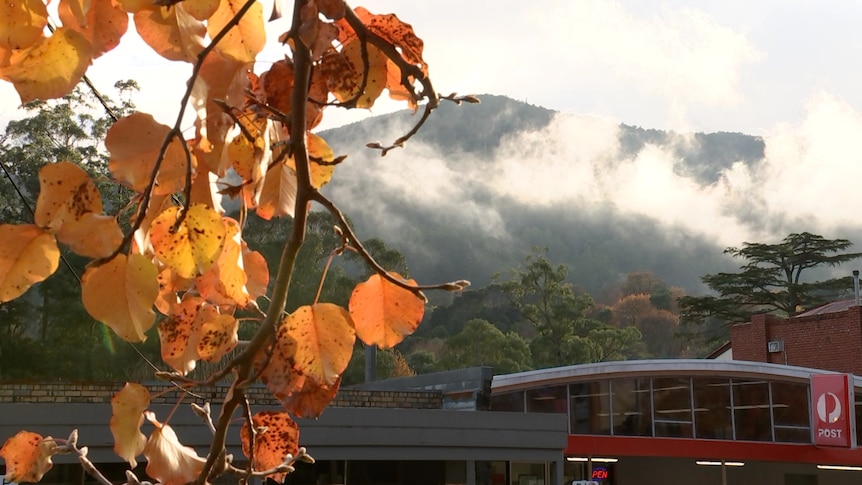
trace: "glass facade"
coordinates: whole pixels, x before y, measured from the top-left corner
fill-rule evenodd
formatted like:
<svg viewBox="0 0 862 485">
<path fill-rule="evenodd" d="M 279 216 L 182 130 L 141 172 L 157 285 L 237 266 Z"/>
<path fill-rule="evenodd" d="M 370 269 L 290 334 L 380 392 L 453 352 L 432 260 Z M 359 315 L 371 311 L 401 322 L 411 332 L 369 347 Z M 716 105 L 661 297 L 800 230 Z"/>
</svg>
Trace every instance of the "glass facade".
<svg viewBox="0 0 862 485">
<path fill-rule="evenodd" d="M 811 443 L 809 384 L 805 383 L 721 377 L 691 377 L 658 376 L 648 377 L 605 379 L 534 388 L 522 391 L 491 395 L 491 410 L 555 413 L 568 413 L 571 434 L 662 437 L 804 443 Z M 857 396 L 857 416 L 862 416 L 861 396 Z"/>
</svg>

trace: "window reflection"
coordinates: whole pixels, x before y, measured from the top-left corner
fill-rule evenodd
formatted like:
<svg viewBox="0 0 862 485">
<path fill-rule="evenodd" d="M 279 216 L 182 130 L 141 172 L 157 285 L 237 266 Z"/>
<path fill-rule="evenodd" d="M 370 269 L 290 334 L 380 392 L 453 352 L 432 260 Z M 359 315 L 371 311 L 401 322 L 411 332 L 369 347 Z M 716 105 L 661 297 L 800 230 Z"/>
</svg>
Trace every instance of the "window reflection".
<svg viewBox="0 0 862 485">
<path fill-rule="evenodd" d="M 490 410 L 496 411 L 524 412 L 524 391 L 504 394 L 492 395 L 490 401 Z"/>
<path fill-rule="evenodd" d="M 692 419 L 691 382 L 689 378 L 655 378 L 653 382 L 653 392 L 655 431 L 655 436 L 680 437 L 692 437 Z"/>
<path fill-rule="evenodd" d="M 733 439 L 733 431 L 730 402 L 730 380 L 726 378 L 694 378 L 693 383 L 695 414 L 695 437 L 701 439 Z"/>
<path fill-rule="evenodd" d="M 570 415 L 570 433 L 575 434 L 585 434 L 606 435 L 610 434 L 610 417 L 608 380 L 571 384 L 569 390 L 571 398 Z"/>
<path fill-rule="evenodd" d="M 612 405 L 613 415 L 613 434 L 621 436 L 652 436 L 652 413 L 650 395 L 650 379 L 616 379 L 611 381 L 611 390 L 613 397 Z"/>
<path fill-rule="evenodd" d="M 775 441 L 780 442 L 810 442 L 809 401 L 808 385 L 800 383 L 771 382 L 772 407 Z"/>
<path fill-rule="evenodd" d="M 735 439 L 739 440 L 762 441 L 771 441 L 771 421 L 769 405 L 769 387 L 767 381 L 748 381 L 732 380 L 733 406 L 736 431 Z"/>
<path fill-rule="evenodd" d="M 567 413 L 566 398 L 566 386 L 554 386 L 528 390 L 526 393 L 527 412 L 553 413 Z"/>
</svg>

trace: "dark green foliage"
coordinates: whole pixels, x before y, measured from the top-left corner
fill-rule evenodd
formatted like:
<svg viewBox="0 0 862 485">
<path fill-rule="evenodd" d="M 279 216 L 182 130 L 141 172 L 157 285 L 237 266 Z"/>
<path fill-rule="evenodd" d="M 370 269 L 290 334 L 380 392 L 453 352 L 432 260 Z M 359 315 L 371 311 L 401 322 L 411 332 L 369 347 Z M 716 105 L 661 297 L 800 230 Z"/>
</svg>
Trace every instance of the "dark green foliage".
<svg viewBox="0 0 862 485">
<path fill-rule="evenodd" d="M 477 319 L 473 319 L 466 322 L 462 331 L 448 339 L 439 361 L 438 367 L 442 370 L 447 370 L 478 366 L 488 366 L 493 367 L 495 373 L 513 373 L 531 369 L 531 360 L 530 349 L 527 343 L 521 336 L 514 332 L 504 333 L 488 321 Z M 410 362 L 414 361 L 411 355 Z"/>
</svg>

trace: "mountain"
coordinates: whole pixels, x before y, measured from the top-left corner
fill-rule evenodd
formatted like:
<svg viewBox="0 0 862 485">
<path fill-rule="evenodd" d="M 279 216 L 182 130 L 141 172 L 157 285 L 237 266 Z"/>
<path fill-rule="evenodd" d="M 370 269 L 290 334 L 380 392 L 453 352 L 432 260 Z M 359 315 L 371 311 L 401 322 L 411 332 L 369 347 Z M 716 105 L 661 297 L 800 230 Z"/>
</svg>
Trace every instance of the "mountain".
<svg viewBox="0 0 862 485">
<path fill-rule="evenodd" d="M 731 270 L 735 265 L 724 256 L 715 238 L 684 225 L 668 221 L 667 213 L 633 212 L 601 194 L 616 191 L 620 174 L 629 174 L 640 162 L 656 159 L 672 165 L 673 176 L 696 188 L 712 187 L 734 163 L 754 168 L 764 159 L 764 140 L 740 133 L 681 134 L 561 115 L 553 111 L 501 96 L 483 95 L 481 105 L 443 103 L 405 148 L 392 150 L 385 158 L 364 146 L 370 142 L 389 143 L 408 131 L 421 115 L 406 111 L 380 116 L 321 133 L 337 154 L 349 153 L 349 157 L 337 170 L 338 174 L 324 190 L 350 217 L 360 238 L 379 237 L 405 254 L 413 276 L 427 283 L 465 278 L 482 287 L 497 273 L 503 274 L 520 263 L 533 246 L 548 246 L 552 261 L 569 265 L 571 282 L 596 295 L 620 281 L 628 271 L 651 271 L 670 284 L 695 292 L 705 290 L 698 277 L 706 273 Z"/>
</svg>

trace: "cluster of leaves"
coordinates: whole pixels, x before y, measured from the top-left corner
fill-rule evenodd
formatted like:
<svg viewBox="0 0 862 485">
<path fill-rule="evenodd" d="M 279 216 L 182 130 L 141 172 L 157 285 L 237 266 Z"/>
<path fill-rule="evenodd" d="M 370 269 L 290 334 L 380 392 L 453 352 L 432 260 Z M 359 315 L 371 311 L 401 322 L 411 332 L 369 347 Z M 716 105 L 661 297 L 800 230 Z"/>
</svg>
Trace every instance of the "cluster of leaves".
<svg viewBox="0 0 862 485">
<path fill-rule="evenodd" d="M 336 394 L 357 336 L 366 344 L 389 349 L 415 330 L 424 315 L 424 289 L 464 289 L 464 281 L 422 287 L 381 266 L 359 241 L 341 210 L 320 191 L 345 157 L 335 155 L 324 140 L 310 131 L 320 123 L 326 107 L 369 108 L 384 91 L 415 109 L 425 107 L 415 127 L 391 145 L 369 144 L 383 153 L 400 146 L 418 130 L 441 99 L 432 86 L 422 54 L 424 45 L 410 26 L 393 15 L 375 15 L 362 8 L 351 9 L 341 0 L 296 0 L 289 30 L 279 40 L 288 47 L 285 58 L 258 75 L 249 68 L 265 44 L 262 5 L 255 0 L 198 0 L 149 2 L 138 0 L 59 0 L 59 26 L 50 21 L 44 0 L 14 0 L 0 5 L 0 78 L 13 83 L 23 102 L 65 96 L 80 82 L 92 60 L 117 46 L 128 28 L 130 15 L 141 38 L 167 60 L 190 62 L 192 72 L 174 126 L 166 126 L 142 111 L 121 117 L 106 131 L 109 177 L 133 193 L 117 213 L 106 213 L 102 194 L 90 174 L 72 160 L 46 164 L 39 171 L 39 194 L 32 223 L 0 224 L 0 303 L 14 299 L 58 270 L 61 243 L 77 255 L 91 260 L 81 278 L 82 302 L 88 313 L 123 339 L 137 343 L 157 321 L 162 359 L 173 371 L 158 373 L 184 390 L 233 379 L 216 419 L 203 412 L 215 435 L 205 457 L 182 445 L 173 430 L 147 410 L 151 398 L 144 387 L 132 382 L 114 396 L 111 424 L 116 452 L 134 466 L 139 455 L 147 457 L 147 474 L 162 483 L 210 482 L 224 472 L 282 479 L 297 459 L 305 459 L 292 416 L 317 417 Z M 372 275 L 354 288 L 347 308 L 315 299 L 285 312 L 298 252 L 303 245 L 311 203 L 317 203 L 332 215 L 340 242 L 331 255 L 354 252 L 374 270 Z M 61 440 L 24 431 L 0 447 L 9 480 L 39 481 L 57 450 L 77 452 L 88 471 L 85 449 L 76 447 L 77 437 Z M 285 216 L 293 218 L 292 229 L 283 244 L 274 281 L 269 281 L 268 261 L 242 238 L 249 211 L 265 220 Z M 244 390 L 259 378 L 284 405 L 284 411 L 252 414 Z M 238 407 L 246 418 L 240 433 L 248 466 L 236 467 L 225 453 L 226 436 Z M 222 363 L 220 369 L 201 381 L 186 377 L 200 360 Z M 227 217 L 218 202 L 221 195 L 236 198 L 243 208 L 238 218 Z M 258 322 L 253 338 L 239 346 L 238 330 L 240 317 Z M 179 126 L 189 106 L 196 111 L 194 136 L 186 139 Z M 156 429 L 146 438 L 140 431 L 145 416 Z M 238 176 L 240 183 L 223 182 L 230 171 Z M 449 95 L 451 101 L 477 101 Z M 120 225 L 121 216 L 129 219 L 129 228 Z M 265 308 L 256 303 L 266 296 Z"/>
</svg>

